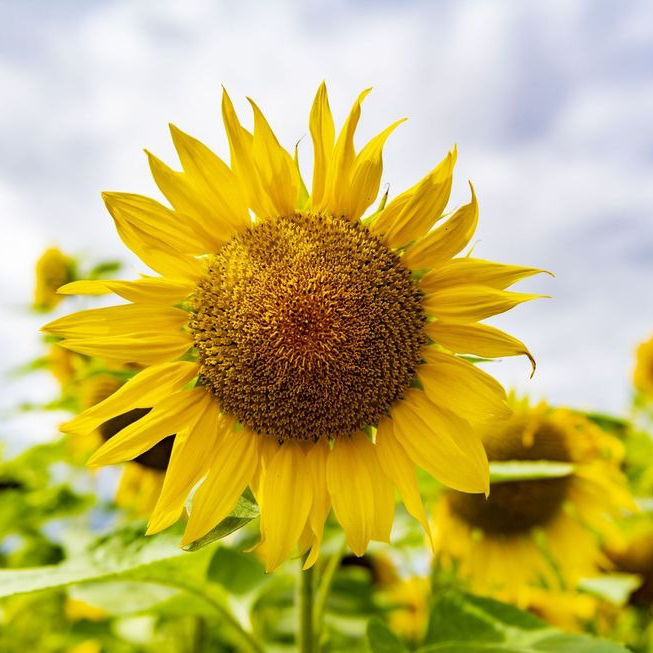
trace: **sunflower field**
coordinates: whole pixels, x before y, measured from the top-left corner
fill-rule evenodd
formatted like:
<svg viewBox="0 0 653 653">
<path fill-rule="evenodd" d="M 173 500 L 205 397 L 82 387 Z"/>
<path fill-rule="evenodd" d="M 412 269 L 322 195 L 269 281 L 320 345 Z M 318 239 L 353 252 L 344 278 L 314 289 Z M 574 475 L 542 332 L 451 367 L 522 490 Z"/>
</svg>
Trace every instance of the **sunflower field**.
<svg viewBox="0 0 653 653">
<path fill-rule="evenodd" d="M 0 193 L 7 187 L 7 305 L 3 307 L 3 430 L 0 434 L 0 653 L 653 653 L 653 314 L 642 279 L 651 269 L 650 195 L 615 181 L 636 160 L 650 175 L 649 122 L 637 113 L 613 127 L 624 139 L 617 145 L 602 120 L 632 109 L 625 87 L 606 98 L 595 89 L 613 79 L 640 79 L 637 98 L 653 97 L 653 73 L 642 63 L 653 46 L 644 8 L 606 15 L 579 1 L 577 14 L 536 2 L 510 12 L 499 3 L 412 3 L 371 8 L 346 0 L 341 8 L 294 3 L 238 8 L 196 0 L 187 4 L 118 1 L 84 8 L 36 8 L 9 3 L 6 66 L 18 103 L 65 77 L 69 86 L 12 114 L 25 153 L 11 155 Z M 207 92 L 222 137 L 201 139 L 171 123 L 165 140 L 159 115 L 204 116 Z M 538 75 L 538 64 L 583 37 L 601 50 Z M 382 111 L 366 125 L 372 90 L 357 82 L 368 74 L 382 87 Z M 434 104 L 419 54 L 440 52 Z M 163 80 L 174 89 L 148 115 L 132 117 Z M 561 118 L 554 110 L 589 80 L 597 87 Z M 102 210 L 81 211 L 103 180 L 124 190 L 102 191 Z M 395 106 L 409 113 L 414 100 L 418 126 L 404 137 Z M 264 84 L 271 109 L 240 95 Z M 359 29 L 360 48 L 336 25 L 350 18 Z M 53 116 L 55 127 L 42 142 L 28 132 Z M 115 99 L 93 86 L 102 70 Z M 31 56 L 48 75 L 30 78 Z M 131 151 L 153 140 L 138 165 Z M 431 40 L 434 33 L 449 43 L 450 56 Z M 635 219 L 611 221 L 603 208 Z M 75 153 L 58 166 L 52 153 Z"/>
</svg>

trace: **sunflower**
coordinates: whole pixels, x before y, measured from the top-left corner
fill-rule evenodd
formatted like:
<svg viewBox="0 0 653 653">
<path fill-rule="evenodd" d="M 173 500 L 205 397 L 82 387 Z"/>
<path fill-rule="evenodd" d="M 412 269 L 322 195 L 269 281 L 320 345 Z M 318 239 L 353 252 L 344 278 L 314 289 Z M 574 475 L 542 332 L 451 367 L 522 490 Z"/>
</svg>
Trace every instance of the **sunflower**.
<svg viewBox="0 0 653 653">
<path fill-rule="evenodd" d="M 508 421 L 484 428 L 481 435 L 490 461 L 525 461 L 544 460 L 572 464 L 571 473 L 559 477 L 492 483 L 489 499 L 452 491 L 445 492 L 435 511 L 436 532 L 434 536 L 437 558 L 444 567 L 454 566 L 476 592 L 492 594 L 525 606 L 537 598 L 537 587 L 555 592 L 574 590 L 581 578 L 596 576 L 610 566 L 601 549 L 602 540 L 618 541 L 619 534 L 613 518 L 625 509 L 634 508 L 625 480 L 618 468 L 623 453 L 621 443 L 585 418 L 566 409 L 553 409 L 543 404 L 533 407 L 521 401 Z"/>
<path fill-rule="evenodd" d="M 84 367 L 85 357 L 79 355 L 67 349 L 60 347 L 58 344 L 54 343 L 50 345 L 48 354 L 46 358 L 46 367 L 58 382 L 62 392 L 65 392 L 76 379 L 81 368 Z"/>
<path fill-rule="evenodd" d="M 341 567 L 354 567 L 368 570 L 374 597 L 383 613 L 387 615 L 389 626 L 394 633 L 415 644 L 423 638 L 428 624 L 429 603 L 431 595 L 431 584 L 429 578 L 417 575 L 403 576 L 395 563 L 387 556 L 377 552 L 373 554 L 368 552 L 363 557 L 345 556 L 341 561 Z"/>
<path fill-rule="evenodd" d="M 648 341 L 641 343 L 638 347 L 636 353 L 636 363 L 633 378 L 635 389 L 643 395 L 649 398 L 653 399 L 653 336 Z"/>
<path fill-rule="evenodd" d="M 413 643 L 420 642 L 426 633 L 428 623 L 429 603 L 431 595 L 431 587 L 429 578 L 418 576 L 400 579 L 383 593 L 383 598 L 389 612 L 388 618 L 390 629 L 403 638 Z"/>
<path fill-rule="evenodd" d="M 393 124 L 356 152 L 353 139 L 366 91 L 358 97 L 337 138 L 324 84 L 320 86 L 309 117 L 315 157 L 310 195 L 302 180 L 297 160 L 280 145 L 255 102 L 253 133 L 241 126 L 227 93 L 223 95 L 222 112 L 231 152 L 230 167 L 199 141 L 172 126 L 172 138 L 184 171 L 178 173 L 147 152 L 153 177 L 172 208 L 140 195 L 112 192 L 102 195 L 123 242 L 158 274 L 131 281 L 77 281 L 59 290 L 65 294 L 117 294 L 129 303 L 79 312 L 51 322 L 44 329 L 63 338 L 61 345 L 77 352 L 146 367 L 109 398 L 64 425 L 69 433 L 89 432 L 108 419 L 134 409 L 152 409 L 103 445 L 88 461 L 92 467 L 133 459 L 172 432 L 177 433 L 161 494 L 149 522 L 149 534 L 164 529 L 181 517 L 187 496 L 196 485 L 183 544 L 203 536 L 231 512 L 248 485 L 261 507 L 261 543 L 268 571 L 278 566 L 297 547 L 308 552 L 307 567 L 316 560 L 326 518 L 332 507 L 354 553 L 362 556 L 370 539 L 388 541 L 394 513 L 394 486 L 401 492 L 407 510 L 429 529 L 415 478 L 415 464 L 461 492 L 488 492 L 488 464 L 482 443 L 469 421 L 503 418 L 510 413 L 500 384 L 457 354 L 492 356 L 530 355 L 522 342 L 479 321 L 537 296 L 504 290 L 511 284 L 540 270 L 456 256 L 471 241 L 479 211 L 473 189 L 470 202 L 445 217 L 456 156 L 455 148 L 417 184 L 363 218 L 379 193 L 384 142 L 401 121 Z"/>
<path fill-rule="evenodd" d="M 56 293 L 58 288 L 74 279 L 75 271 L 75 260 L 65 255 L 56 247 L 50 247 L 44 251 L 36 262 L 35 273 L 34 308 L 43 311 L 53 310 L 64 297 Z"/>
</svg>

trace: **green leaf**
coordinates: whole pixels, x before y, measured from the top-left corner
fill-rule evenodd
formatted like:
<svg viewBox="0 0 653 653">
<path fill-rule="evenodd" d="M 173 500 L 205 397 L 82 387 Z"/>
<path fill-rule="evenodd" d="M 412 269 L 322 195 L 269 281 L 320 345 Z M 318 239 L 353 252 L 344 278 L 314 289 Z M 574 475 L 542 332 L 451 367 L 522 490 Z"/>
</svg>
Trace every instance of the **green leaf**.
<svg viewBox="0 0 653 653">
<path fill-rule="evenodd" d="M 430 616 L 428 632 L 421 653 L 627 653 L 627 649 L 617 643 L 585 636 L 563 634 L 531 614 L 492 599 L 451 591 L 441 594 L 435 601 Z"/>
<path fill-rule="evenodd" d="M 168 601 L 175 596 L 181 594 L 179 590 L 153 583 L 128 581 L 105 581 L 103 582 L 90 582 L 74 586 L 69 593 L 71 597 L 82 601 L 87 604 L 101 609 L 105 612 L 112 615 L 128 615 L 152 611 L 160 604 Z"/>
<path fill-rule="evenodd" d="M 380 618 L 376 617 L 370 620 L 367 627 L 367 639 L 370 651 L 373 653 L 405 653 L 407 650 L 398 637 L 382 622 Z"/>
<path fill-rule="evenodd" d="M 456 642 L 441 644 L 419 649 L 419 653 L 628 653 L 627 649 L 615 643 L 584 636 L 557 635 L 532 645 L 488 644 L 482 643 Z"/>
<path fill-rule="evenodd" d="M 498 461 L 490 462 L 490 483 L 497 483 L 552 478 L 558 478 L 567 476 L 573 473 L 574 469 L 573 464 L 563 462 L 540 460 L 532 461 L 511 460 L 507 461 Z"/>
<path fill-rule="evenodd" d="M 113 274 L 121 269 L 122 265 L 121 261 L 111 260 L 109 261 L 104 261 L 97 264 L 91 268 L 85 277 L 89 279 L 99 279 Z"/>
<path fill-rule="evenodd" d="M 159 565 L 168 560 L 183 557 L 185 570 L 189 576 L 194 562 L 202 562 L 201 575 L 203 579 L 209 558 L 204 554 L 194 560 L 194 556 L 182 553 L 178 545 L 178 535 L 164 534 L 153 537 L 145 537 L 142 528 L 127 527 L 110 535 L 91 540 L 87 539 L 60 564 L 35 568 L 0 571 L 0 597 L 69 585 L 82 582 L 97 581 L 105 579 L 118 580 L 140 580 L 139 576 L 144 569 L 152 571 L 152 565 Z"/>
<path fill-rule="evenodd" d="M 535 643 L 533 650 L 538 652 L 561 653 L 628 653 L 626 648 L 614 642 L 599 639 L 583 635 L 569 635 L 560 633 L 552 635 Z"/>
<path fill-rule="evenodd" d="M 259 516 L 259 508 L 250 492 L 246 491 L 240 498 L 237 505 L 232 513 L 205 535 L 183 547 L 188 552 L 196 551 L 242 528 L 255 518 Z"/>
<path fill-rule="evenodd" d="M 485 613 L 478 614 L 474 611 L 466 609 L 468 597 L 452 592 L 443 594 L 436 598 L 430 616 L 428 630 L 425 641 L 430 643 L 453 640 L 460 641 L 476 641 L 499 642 L 503 641 L 503 635 Z"/>
<path fill-rule="evenodd" d="M 207 578 L 212 581 L 220 584 L 232 594 L 237 595 L 243 595 L 248 593 L 265 581 L 266 576 L 264 567 L 255 556 L 224 547 L 220 547 L 216 551 L 208 567 Z"/>
<path fill-rule="evenodd" d="M 470 594 L 463 595 L 467 609 L 474 609 L 477 613 L 482 614 L 499 624 L 525 631 L 530 631 L 548 628 L 548 624 L 532 614 L 528 612 L 521 610 L 514 606 L 488 597 L 477 596 Z"/>
<path fill-rule="evenodd" d="M 583 590 L 610 602 L 620 605 L 626 604 L 632 592 L 642 584 L 642 578 L 638 575 L 622 573 L 613 573 L 611 574 L 605 574 L 599 577 L 586 579 L 582 580 L 579 586 Z"/>
<path fill-rule="evenodd" d="M 0 572 L 0 597 L 83 583 L 105 581 L 123 581 L 144 584 L 152 590 L 151 583 L 183 591 L 185 600 L 181 602 L 175 593 L 154 591 L 163 601 L 156 606 L 161 606 L 167 615 L 178 609 L 184 614 L 185 606 L 203 604 L 220 623 L 221 632 L 234 648 L 228 649 L 263 653 L 263 649 L 242 626 L 238 619 L 229 609 L 227 594 L 223 588 L 206 580 L 207 567 L 214 553 L 214 547 L 208 547 L 194 553 L 184 553 L 178 546 L 178 533 L 163 534 L 145 538 L 143 525 L 124 528 L 104 537 L 89 539 L 79 535 L 72 540 L 68 557 L 60 565 Z M 193 606 L 193 614 L 199 614 Z"/>
<path fill-rule="evenodd" d="M 529 653 L 526 649 L 511 647 L 507 647 L 503 645 L 499 644 L 472 642 L 456 641 L 453 642 L 438 644 L 418 649 L 418 653 Z"/>
</svg>

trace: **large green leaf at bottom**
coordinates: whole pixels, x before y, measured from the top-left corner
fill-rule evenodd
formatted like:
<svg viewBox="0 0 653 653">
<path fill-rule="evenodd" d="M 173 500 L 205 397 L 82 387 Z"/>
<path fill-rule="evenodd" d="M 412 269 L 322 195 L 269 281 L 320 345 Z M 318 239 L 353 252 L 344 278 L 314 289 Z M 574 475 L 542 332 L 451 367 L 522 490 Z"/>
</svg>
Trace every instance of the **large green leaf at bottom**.
<svg viewBox="0 0 653 653">
<path fill-rule="evenodd" d="M 83 539 L 77 542 L 77 550 L 71 551 L 66 559 L 59 564 L 34 568 L 0 571 L 0 597 L 92 581 L 109 580 L 140 580 L 157 582 L 159 577 L 166 581 L 161 584 L 174 585 L 203 581 L 208 563 L 213 551 L 190 553 L 183 552 L 178 546 L 179 534 L 163 534 L 146 538 L 142 527 L 129 526 L 118 530 L 107 536 Z M 183 569 L 183 573 L 176 572 L 176 568 Z"/>
<path fill-rule="evenodd" d="M 420 653 L 626 653 L 627 649 L 617 643 L 581 635 L 571 635 L 560 632 L 531 614 L 495 600 L 447 590 L 437 597 L 431 610 L 428 629 L 423 648 L 419 649 Z"/>
</svg>

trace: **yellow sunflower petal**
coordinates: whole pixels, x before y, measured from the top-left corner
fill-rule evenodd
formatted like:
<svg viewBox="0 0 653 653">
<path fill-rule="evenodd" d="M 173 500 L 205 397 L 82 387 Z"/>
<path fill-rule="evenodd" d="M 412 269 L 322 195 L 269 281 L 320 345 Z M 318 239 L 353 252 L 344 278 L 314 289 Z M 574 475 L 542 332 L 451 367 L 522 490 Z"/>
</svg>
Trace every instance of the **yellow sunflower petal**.
<svg viewBox="0 0 653 653">
<path fill-rule="evenodd" d="M 199 189 L 204 211 L 209 213 L 204 226 L 213 230 L 220 230 L 219 239 L 225 240 L 235 232 L 239 232 L 247 228 L 251 223 L 245 194 L 234 172 L 220 158 L 201 142 L 172 125 L 169 125 L 173 141 L 185 172 L 193 182 L 195 195 Z"/>
<path fill-rule="evenodd" d="M 322 82 L 316 95 L 310 114 L 310 129 L 314 150 L 314 163 L 311 199 L 311 205 L 315 209 L 320 206 L 323 198 L 328 168 L 334 145 L 335 134 L 334 123 L 328 101 L 326 85 Z"/>
<path fill-rule="evenodd" d="M 207 471 L 211 460 L 207 453 L 216 450 L 219 436 L 225 437 L 219 430 L 220 418 L 219 405 L 209 393 L 205 393 L 205 397 L 197 408 L 198 420 L 188 428 L 176 434 L 162 489 L 149 521 L 147 534 L 153 534 L 166 528 L 178 520 L 182 513 L 187 496 L 196 483 L 202 478 Z"/>
<path fill-rule="evenodd" d="M 471 354 L 483 357 L 493 358 L 507 356 L 526 355 L 532 363 L 532 373 L 535 373 L 535 360 L 523 342 L 496 328 L 481 324 L 453 324 L 437 321 L 428 324 L 425 330 L 426 334 L 437 343 L 456 353 Z"/>
<path fill-rule="evenodd" d="M 312 531 L 308 522 L 306 522 L 305 526 L 298 540 L 297 545 L 297 549 L 299 553 L 303 555 L 312 545 L 314 536 Z M 305 565 L 301 568 L 304 570 L 310 568 Z M 265 554 L 262 558 L 266 559 Z"/>
<path fill-rule="evenodd" d="M 117 232 L 123 243 L 154 271 L 166 277 L 177 278 L 181 277 L 196 281 L 203 275 L 203 268 L 201 262 L 190 256 L 182 253 L 168 244 L 124 220 L 114 220 Z"/>
<path fill-rule="evenodd" d="M 96 335 L 115 335 L 132 333 L 144 330 L 174 331 L 178 329 L 188 321 L 188 313 L 178 308 L 156 304 L 126 304 L 115 306 L 84 310 L 70 314 L 52 321 L 41 327 L 44 331 L 64 337 L 90 337 Z"/>
<path fill-rule="evenodd" d="M 395 499 L 393 486 L 389 479 L 383 474 L 381 466 L 379 462 L 376 446 L 372 445 L 374 453 L 373 461 L 371 461 L 370 472 L 374 486 L 375 502 L 374 518 L 372 528 L 372 539 L 375 540 L 389 543 L 394 516 L 395 508 Z"/>
<path fill-rule="evenodd" d="M 175 249 L 184 254 L 203 254 L 210 250 L 213 242 L 206 242 L 196 228 L 195 221 L 188 216 L 180 216 L 153 199 L 137 194 L 113 192 L 103 192 L 102 196 L 108 209 L 117 224 L 124 222 L 136 228 L 151 237 L 164 243 L 173 244 Z"/>
<path fill-rule="evenodd" d="M 401 495 L 407 511 L 419 521 L 430 540 L 431 534 L 426 512 L 420 494 L 415 471 L 415 466 L 393 433 L 392 421 L 384 417 L 379 423 L 376 434 L 376 445 L 379 462 L 383 472 L 393 483 Z"/>
<path fill-rule="evenodd" d="M 427 348 L 423 354 L 426 364 L 418 366 L 418 377 L 428 398 L 437 405 L 452 410 L 471 422 L 489 419 L 504 419 L 510 416 L 511 411 L 507 404 L 505 391 L 501 385 L 492 377 L 472 364 L 455 356 Z"/>
<path fill-rule="evenodd" d="M 475 493 L 487 493 L 489 489 L 489 467 L 486 454 L 479 436 L 473 432 L 469 424 L 452 413 L 433 404 L 422 390 L 412 389 L 406 392 L 405 398 L 394 405 L 392 410 L 393 428 L 395 435 L 415 464 L 419 466 L 444 484 L 460 491 Z"/>
<path fill-rule="evenodd" d="M 299 141 L 295 144 L 293 161 L 297 174 L 300 186 L 297 204 L 297 211 L 303 211 L 307 209 L 309 202 L 309 196 L 307 188 L 302 176 L 299 160 Z"/>
<path fill-rule="evenodd" d="M 403 254 L 402 261 L 407 267 L 415 270 L 436 267 L 450 259 L 461 251 L 470 241 L 476 229 L 478 218 L 478 204 L 473 187 L 470 182 L 472 201 L 459 209 L 441 225 L 434 229 L 414 244 Z"/>
<path fill-rule="evenodd" d="M 190 516 L 181 544 L 185 545 L 204 535 L 226 517 L 234 508 L 251 479 L 257 464 L 257 454 L 258 436 L 244 428 L 230 433 L 228 438 L 224 438 L 215 450 L 209 471 L 205 479 L 196 492 L 192 501 Z"/>
<path fill-rule="evenodd" d="M 387 139 L 394 129 L 406 119 L 402 119 L 392 124 L 368 143 L 357 156 L 352 167 L 351 175 L 348 187 L 349 191 L 348 203 L 343 209 L 343 213 L 351 220 L 357 220 L 373 202 L 378 195 L 383 167 L 382 156 L 383 147 Z"/>
<path fill-rule="evenodd" d="M 313 483 L 308 470 L 306 458 L 298 441 L 286 440 L 271 459 L 265 478 L 263 494 L 264 498 L 261 508 L 261 530 L 265 545 L 265 564 L 268 572 L 273 570 L 286 559 L 296 545 L 306 525 L 312 501 Z"/>
<path fill-rule="evenodd" d="M 130 460 L 151 448 L 164 438 L 188 427 L 192 422 L 196 410 L 206 398 L 208 392 L 203 388 L 198 387 L 188 391 L 181 391 L 167 397 L 155 405 L 150 412 L 140 419 L 124 428 L 106 442 L 92 455 L 87 464 L 91 468 Z"/>
<path fill-rule="evenodd" d="M 250 98 L 249 100 L 254 113 L 254 133 L 252 151 L 253 160 L 258 171 L 262 189 L 270 199 L 277 215 L 290 215 L 294 213 L 297 207 L 300 188 L 300 182 L 298 172 L 291 155 L 280 145 L 267 121 L 258 107 Z"/>
<path fill-rule="evenodd" d="M 223 120 L 229 142 L 231 155 L 231 166 L 245 192 L 249 206 L 258 217 L 268 217 L 273 216 L 275 212 L 274 207 L 270 199 L 262 189 L 258 173 L 253 158 L 253 135 L 241 126 L 227 92 L 223 88 L 222 109 Z"/>
<path fill-rule="evenodd" d="M 479 321 L 500 313 L 507 311 L 524 302 L 545 297 L 541 295 L 512 292 L 497 289 L 486 286 L 470 285 L 461 285 L 435 291 L 427 294 L 424 301 L 424 307 L 428 314 L 444 321 L 467 323 Z"/>
<path fill-rule="evenodd" d="M 520 280 L 546 271 L 541 269 L 512 265 L 503 264 L 472 258 L 465 257 L 453 259 L 440 267 L 424 275 L 420 281 L 420 286 L 426 293 L 456 285 L 466 284 L 487 286 L 503 290 Z"/>
<path fill-rule="evenodd" d="M 164 334 L 152 331 L 143 331 L 135 334 L 112 336 L 98 336 L 91 338 L 72 338 L 63 340 L 57 344 L 62 347 L 89 356 L 95 356 L 108 361 L 124 364 L 136 363 L 143 365 L 153 365 L 173 360 L 184 354 L 194 343 L 192 336 L 183 332 Z"/>
<path fill-rule="evenodd" d="M 348 205 L 348 194 L 352 168 L 355 160 L 355 153 L 353 137 L 361 114 L 361 103 L 372 89 L 367 89 L 358 96 L 342 129 L 335 144 L 329 164 L 325 184 L 325 190 L 323 200 L 320 206 L 320 210 L 326 210 L 335 215 L 343 215 Z"/>
<path fill-rule="evenodd" d="M 192 219 L 194 230 L 203 244 L 205 251 L 214 251 L 223 245 L 235 231 L 223 218 L 225 209 L 219 210 L 213 203 L 208 191 L 191 182 L 186 174 L 174 171 L 152 154 L 146 150 L 151 172 L 156 184 L 175 210 L 180 221 Z"/>
<path fill-rule="evenodd" d="M 440 217 L 448 202 L 451 190 L 453 169 L 457 156 L 457 151 L 455 147 L 436 168 L 413 187 L 400 195 L 384 208 L 371 227 L 372 233 L 383 234 L 386 241 L 391 247 L 401 247 L 423 236 Z"/>
<path fill-rule="evenodd" d="M 60 427 L 63 432 L 81 435 L 89 434 L 104 422 L 118 415 L 133 409 L 150 407 L 158 403 L 171 394 L 181 390 L 198 372 L 198 365 L 193 362 L 180 361 L 155 365 L 143 370 L 129 380 L 115 392 L 99 403 L 87 409 Z"/>
<path fill-rule="evenodd" d="M 178 302 L 186 298 L 195 289 L 195 284 L 187 280 L 181 279 L 172 279 L 152 277 L 143 277 L 143 278 L 131 281 L 97 280 L 82 280 L 69 283 L 59 288 L 57 292 L 64 295 L 100 295 L 113 293 L 131 302 L 151 304 L 155 303 L 170 304 Z"/>
<path fill-rule="evenodd" d="M 193 186 L 189 179 L 181 172 L 175 171 L 148 150 L 145 150 L 151 172 L 155 182 L 161 192 L 171 204 L 174 210 L 182 214 L 197 216 L 202 216 L 205 209 L 199 196 L 199 189 Z"/>
<path fill-rule="evenodd" d="M 306 454 L 308 472 L 313 482 L 313 500 L 309 515 L 309 524 L 313 535 L 311 550 L 303 569 L 309 569 L 316 561 L 318 557 L 324 528 L 324 524 L 331 508 L 331 502 L 326 482 L 326 468 L 329 451 L 328 443 L 320 439 L 317 443 L 309 445 Z"/>
<path fill-rule="evenodd" d="M 270 462 L 276 453 L 280 445 L 278 439 L 272 436 L 260 436 L 259 440 L 258 449 L 259 463 L 252 479 L 250 486 L 253 493 L 260 506 L 263 502 L 263 491 L 266 472 L 269 467 Z"/>
<path fill-rule="evenodd" d="M 375 535 L 386 541 L 390 536 L 388 524 L 391 524 L 394 505 L 389 483 L 381 474 L 374 446 L 364 434 L 358 433 L 351 437 L 337 438 L 328 457 L 326 472 L 327 485 L 331 498 L 335 515 L 345 531 L 348 544 L 356 556 L 363 555 L 369 542 Z"/>
</svg>

